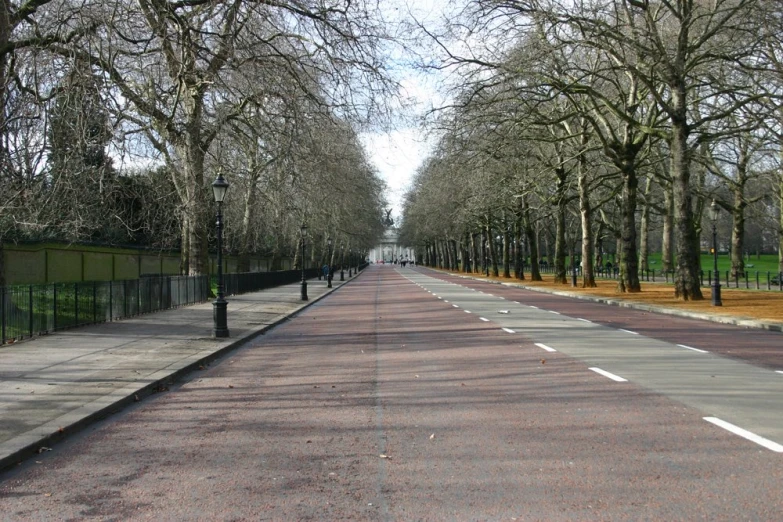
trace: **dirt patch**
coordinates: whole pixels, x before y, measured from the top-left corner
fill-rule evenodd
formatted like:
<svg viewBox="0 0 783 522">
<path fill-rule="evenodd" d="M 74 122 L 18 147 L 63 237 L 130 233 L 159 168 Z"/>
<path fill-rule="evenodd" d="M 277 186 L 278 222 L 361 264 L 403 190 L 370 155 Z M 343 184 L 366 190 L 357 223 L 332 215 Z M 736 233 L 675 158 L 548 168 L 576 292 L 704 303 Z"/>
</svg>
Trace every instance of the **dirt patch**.
<svg viewBox="0 0 783 522">
<path fill-rule="evenodd" d="M 776 290 L 749 290 L 721 287 L 722 306 L 718 307 L 711 304 L 711 288 L 703 286 L 702 291 L 704 299 L 700 301 L 682 301 L 674 298 L 674 285 L 663 283 L 642 283 L 642 291 L 638 293 L 621 293 L 617 291 L 617 280 L 597 280 L 597 288 L 572 287 L 570 281 L 566 284 L 555 284 L 553 274 L 542 274 L 543 282 L 533 282 L 528 279 L 521 281 L 512 278 L 490 277 L 494 281 L 519 283 L 531 287 L 541 287 L 553 290 L 569 292 L 579 295 L 586 295 L 642 303 L 649 305 L 686 310 L 708 314 L 761 320 L 767 322 L 783 323 L 783 292 Z M 475 278 L 488 279 L 478 274 L 472 274 Z M 576 281 L 581 286 L 581 278 Z"/>
</svg>

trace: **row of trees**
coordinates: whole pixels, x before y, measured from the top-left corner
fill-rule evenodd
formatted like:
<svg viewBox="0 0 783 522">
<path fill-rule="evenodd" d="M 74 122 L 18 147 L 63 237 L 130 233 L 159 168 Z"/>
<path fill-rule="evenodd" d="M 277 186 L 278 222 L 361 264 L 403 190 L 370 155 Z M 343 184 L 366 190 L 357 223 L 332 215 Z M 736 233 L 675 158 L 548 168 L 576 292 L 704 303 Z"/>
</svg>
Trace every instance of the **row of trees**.
<svg viewBox="0 0 783 522">
<path fill-rule="evenodd" d="M 214 206 L 209 185 L 219 172 L 232 184 L 225 207 L 227 247 L 247 260 L 249 254 L 295 255 L 301 223 L 309 225 L 309 244 L 324 248 L 328 235 L 358 251 L 370 248 L 382 232 L 383 186 L 360 145 L 356 129 L 385 115 L 382 100 L 396 89 L 384 65 L 389 29 L 373 0 L 210 1 L 206 0 L 28 0 L 19 4 L 2 0 L 0 23 L 0 181 L 0 241 L 34 239 L 139 243 L 162 248 L 182 248 L 182 273 L 198 274 L 207 272 L 209 242 L 214 231 Z"/>
<path fill-rule="evenodd" d="M 449 69 L 461 79 L 452 105 L 436 115 L 440 139 L 435 151 L 419 171 L 405 203 L 403 237 L 455 267 L 457 260 L 480 259 L 485 245 L 496 274 L 500 257 L 506 274 L 516 258 L 517 277 L 524 277 L 520 261 L 531 258 L 534 279 L 542 237 L 553 237 L 556 280 L 566 283 L 566 257 L 578 246 L 583 268 L 582 285 L 593 286 L 596 263 L 603 263 L 604 240 L 616 242 L 622 292 L 640 292 L 639 271 L 646 268 L 655 229 L 659 231 L 664 270 L 675 270 L 675 295 L 684 300 L 702 299 L 699 280 L 704 211 L 714 199 L 723 210 L 722 228 L 730 223 L 733 274 L 744 274 L 746 220 L 751 217 L 760 230 L 771 231 L 769 249 L 778 251 L 783 272 L 783 109 L 783 4 L 774 0 L 584 0 L 576 3 L 551 0 L 469 0 L 452 20 L 439 29 L 421 27 L 445 54 L 439 68 Z"/>
</svg>

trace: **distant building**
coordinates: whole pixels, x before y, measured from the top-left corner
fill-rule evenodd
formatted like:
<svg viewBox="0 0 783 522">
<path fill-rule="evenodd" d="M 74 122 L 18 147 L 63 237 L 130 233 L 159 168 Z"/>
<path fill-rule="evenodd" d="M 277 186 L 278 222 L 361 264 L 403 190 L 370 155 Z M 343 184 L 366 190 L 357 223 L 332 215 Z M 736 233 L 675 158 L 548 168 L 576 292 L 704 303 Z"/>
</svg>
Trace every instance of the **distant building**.
<svg viewBox="0 0 783 522">
<path fill-rule="evenodd" d="M 415 252 L 413 248 L 403 246 L 399 242 L 399 229 L 395 227 L 393 219 L 390 217 L 391 209 L 386 210 L 386 217 L 383 221 L 386 228 L 382 239 L 379 245 L 372 249 L 369 254 L 369 261 L 372 263 L 390 263 L 406 261 L 411 262 L 415 261 Z"/>
</svg>

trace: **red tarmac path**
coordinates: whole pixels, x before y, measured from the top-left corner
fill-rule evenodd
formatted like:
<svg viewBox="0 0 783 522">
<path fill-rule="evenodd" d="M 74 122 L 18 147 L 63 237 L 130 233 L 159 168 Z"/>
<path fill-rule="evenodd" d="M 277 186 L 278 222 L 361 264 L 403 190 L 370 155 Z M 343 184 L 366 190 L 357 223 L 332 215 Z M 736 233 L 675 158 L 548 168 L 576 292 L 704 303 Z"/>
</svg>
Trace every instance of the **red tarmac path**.
<svg viewBox="0 0 783 522">
<path fill-rule="evenodd" d="M 631 383 L 616 383 L 590 371 L 587 364 L 560 353 L 545 353 L 522 335 L 508 335 L 495 324 L 436 299 L 403 276 L 407 271 L 388 266 L 368 268 L 360 277 L 166 393 L 155 395 L 0 477 L 0 520 L 779 520 L 783 509 L 783 457 L 704 422 L 702 413 Z"/>
</svg>

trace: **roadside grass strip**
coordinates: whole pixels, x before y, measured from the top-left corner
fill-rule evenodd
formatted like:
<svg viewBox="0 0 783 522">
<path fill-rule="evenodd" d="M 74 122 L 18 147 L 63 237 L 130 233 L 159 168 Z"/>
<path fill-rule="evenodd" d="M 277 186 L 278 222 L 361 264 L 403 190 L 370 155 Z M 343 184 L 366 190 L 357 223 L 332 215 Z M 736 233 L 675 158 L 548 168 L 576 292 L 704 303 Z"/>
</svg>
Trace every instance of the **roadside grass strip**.
<svg viewBox="0 0 783 522">
<path fill-rule="evenodd" d="M 772 451 L 779 453 L 783 453 L 783 446 L 777 443 L 739 427 L 715 417 L 704 417 L 703 419 L 732 433 L 762 446 Z"/>
<path fill-rule="evenodd" d="M 708 351 L 696 348 L 681 344 L 677 344 L 677 346 L 683 348 L 697 352 L 702 353 L 709 353 Z"/>
<path fill-rule="evenodd" d="M 617 382 L 627 382 L 627 379 L 626 379 L 596 367 L 591 367 L 588 369 Z"/>
<path fill-rule="evenodd" d="M 552 352 L 556 352 L 557 350 L 546 345 L 541 343 L 535 343 L 535 347 L 536 346 L 545 350 L 545 351 Z"/>
</svg>

